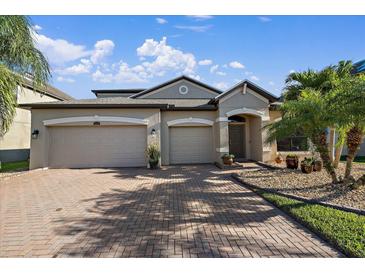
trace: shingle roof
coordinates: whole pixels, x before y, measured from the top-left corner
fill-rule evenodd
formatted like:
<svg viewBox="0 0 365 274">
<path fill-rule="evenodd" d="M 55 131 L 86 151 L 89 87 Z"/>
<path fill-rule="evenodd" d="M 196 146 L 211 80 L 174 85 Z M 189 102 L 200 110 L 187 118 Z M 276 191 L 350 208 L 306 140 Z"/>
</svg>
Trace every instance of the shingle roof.
<svg viewBox="0 0 365 274">
<path fill-rule="evenodd" d="M 211 99 L 135 99 L 123 97 L 106 97 L 104 98 L 73 100 L 54 102 L 48 102 L 28 104 L 22 104 L 21 107 L 28 108 L 84 108 L 88 107 L 93 108 L 109 108 L 107 107 L 132 108 L 140 107 L 149 108 L 174 109 L 178 108 L 185 109 L 183 108 L 192 109 L 216 109 L 216 105 L 208 104 Z"/>
<path fill-rule="evenodd" d="M 24 79 L 23 82 L 23 86 L 30 89 L 35 90 L 38 92 L 43 93 L 50 96 L 60 100 L 70 100 L 74 99 L 74 98 L 62 91 L 50 85 L 46 85 L 46 87 L 42 88 L 38 88 L 38 87 L 35 89 L 31 81 L 26 79 Z"/>
<path fill-rule="evenodd" d="M 94 94 L 103 93 L 119 93 L 123 94 L 128 93 L 138 93 L 143 91 L 146 89 L 103 89 L 99 90 L 91 90 Z"/>
</svg>

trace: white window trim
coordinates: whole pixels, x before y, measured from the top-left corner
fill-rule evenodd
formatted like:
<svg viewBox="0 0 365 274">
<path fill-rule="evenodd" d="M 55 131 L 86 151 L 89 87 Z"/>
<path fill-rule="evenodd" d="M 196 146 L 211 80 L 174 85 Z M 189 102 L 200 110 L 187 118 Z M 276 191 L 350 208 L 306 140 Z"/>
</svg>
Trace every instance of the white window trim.
<svg viewBox="0 0 365 274">
<path fill-rule="evenodd" d="M 191 118 L 175 119 L 177 120 L 168 121 L 167 124 L 169 126 L 173 126 L 183 124 L 198 124 L 212 126 L 214 123 L 215 122 L 207 119 L 196 118 L 190 117 Z"/>
<path fill-rule="evenodd" d="M 74 124 L 86 122 L 106 122 L 117 123 L 135 125 L 146 125 L 148 124 L 148 120 L 142 119 L 125 117 L 113 116 L 100 116 L 97 115 L 93 116 L 85 116 L 71 117 L 52 119 L 48 120 L 44 120 L 43 123 L 46 126 L 56 125 L 69 124 Z"/>
</svg>

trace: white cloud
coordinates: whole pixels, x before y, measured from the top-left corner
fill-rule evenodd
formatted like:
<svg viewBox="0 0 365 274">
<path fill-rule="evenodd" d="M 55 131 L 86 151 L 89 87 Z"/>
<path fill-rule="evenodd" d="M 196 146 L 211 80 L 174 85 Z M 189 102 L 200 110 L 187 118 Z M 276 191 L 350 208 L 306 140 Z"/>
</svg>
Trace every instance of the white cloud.
<svg viewBox="0 0 365 274">
<path fill-rule="evenodd" d="M 272 86 L 276 85 L 275 84 L 273 81 L 269 81 L 269 83 L 268 84 Z"/>
<path fill-rule="evenodd" d="M 33 32 L 33 36 L 37 47 L 45 54 L 50 62 L 56 64 L 62 64 L 71 61 L 77 60 L 90 55 L 91 51 L 86 50 L 85 45 L 77 45 L 67 41 L 63 39 L 53 39 L 48 37 L 44 35 Z"/>
<path fill-rule="evenodd" d="M 212 28 L 212 25 L 205 25 L 195 26 L 179 25 L 175 25 L 174 27 L 178 29 L 189 30 L 195 32 L 205 32 L 211 28 Z"/>
<path fill-rule="evenodd" d="M 115 80 L 116 82 L 125 83 L 136 83 L 143 82 L 147 81 L 144 78 L 148 77 L 143 67 L 139 65 L 134 67 L 130 68 L 128 64 L 124 62 L 121 62 L 119 66 L 119 70 L 115 76 Z"/>
<path fill-rule="evenodd" d="M 92 67 L 92 64 L 90 60 L 88 59 L 81 59 L 80 63 L 76 65 L 62 69 L 57 69 L 54 71 L 60 74 L 65 75 L 71 74 L 70 75 L 80 74 L 89 73 Z"/>
<path fill-rule="evenodd" d="M 260 80 L 257 76 L 253 75 L 249 78 L 254 81 L 259 81 Z"/>
<path fill-rule="evenodd" d="M 165 19 L 163 18 L 156 18 L 156 22 L 159 24 L 165 24 L 169 22 Z"/>
<path fill-rule="evenodd" d="M 229 65 L 231 68 L 240 69 L 244 69 L 245 67 L 244 65 L 237 61 L 233 61 L 229 63 Z"/>
<path fill-rule="evenodd" d="M 113 41 L 109 40 L 99 40 L 101 41 L 97 41 L 94 46 L 94 50 L 90 58 L 91 62 L 95 64 L 99 63 L 105 57 L 111 55 L 115 46 Z"/>
<path fill-rule="evenodd" d="M 201 80 L 201 77 L 199 75 L 195 74 L 189 74 L 188 76 L 199 81 Z"/>
<path fill-rule="evenodd" d="M 288 72 L 290 73 L 295 73 L 297 71 L 293 69 Z"/>
<path fill-rule="evenodd" d="M 167 45 L 167 38 L 163 37 L 161 41 L 156 41 L 153 39 L 146 39 L 142 46 L 137 48 L 137 55 L 141 57 L 154 57 L 155 59 L 151 62 L 144 61 L 142 65 L 148 73 L 152 76 L 156 75 L 159 76 L 163 76 L 166 72 L 173 71 L 177 71 L 181 72 L 185 74 L 193 74 L 195 70 L 196 64 L 195 56 L 193 54 L 184 52 L 176 49 L 171 46 Z"/>
<path fill-rule="evenodd" d="M 214 65 L 210 68 L 210 72 L 213 73 L 217 71 L 219 67 L 219 65 Z"/>
<path fill-rule="evenodd" d="M 199 65 L 204 66 L 208 65 L 212 65 L 213 61 L 209 59 L 203 59 L 205 60 L 200 60 L 198 63 Z"/>
<path fill-rule="evenodd" d="M 216 74 L 221 76 L 225 76 L 226 74 L 226 73 L 221 71 L 217 71 Z"/>
<path fill-rule="evenodd" d="M 259 16 L 258 19 L 262 22 L 264 23 L 272 21 L 272 19 L 268 17 L 264 16 Z"/>
<path fill-rule="evenodd" d="M 213 16 L 209 15 L 189 15 L 191 16 L 186 16 L 193 19 L 196 21 L 201 21 L 208 20 L 213 18 Z"/>
<path fill-rule="evenodd" d="M 110 73 L 104 73 L 99 70 L 95 70 L 97 71 L 92 74 L 92 79 L 97 82 L 105 83 L 109 83 L 113 81 L 113 75 Z"/>
<path fill-rule="evenodd" d="M 245 75 L 248 76 L 253 74 L 253 72 L 247 71 L 245 71 Z"/>
<path fill-rule="evenodd" d="M 74 83 L 75 81 L 75 80 L 71 78 L 65 78 L 61 76 L 59 76 L 55 79 L 59 82 L 61 82 Z"/>
<path fill-rule="evenodd" d="M 32 28 L 33 30 L 38 31 L 42 30 L 42 27 L 38 25 L 33 25 Z"/>
<path fill-rule="evenodd" d="M 110 68 L 105 68 L 108 72 L 100 70 L 100 68 L 95 72 L 92 75 L 93 80 L 97 82 L 108 83 L 112 82 L 123 83 L 135 83 L 146 82 L 146 79 L 149 77 L 145 70 L 145 69 L 142 65 L 138 65 L 131 67 L 125 62 L 121 61 L 117 63 L 112 64 Z"/>
<path fill-rule="evenodd" d="M 215 83 L 215 87 L 221 90 L 224 90 L 228 88 L 228 84 L 225 82 L 217 82 L 219 83 Z"/>
</svg>

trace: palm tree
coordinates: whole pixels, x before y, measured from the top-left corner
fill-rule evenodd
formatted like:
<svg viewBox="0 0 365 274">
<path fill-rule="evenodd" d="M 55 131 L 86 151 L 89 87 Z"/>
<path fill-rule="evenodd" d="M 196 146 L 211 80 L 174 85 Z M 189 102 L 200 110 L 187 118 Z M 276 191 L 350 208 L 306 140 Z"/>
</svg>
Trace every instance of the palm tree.
<svg viewBox="0 0 365 274">
<path fill-rule="evenodd" d="M 0 137 L 6 133 L 12 122 L 15 114 L 16 106 L 16 96 L 15 91 L 18 86 L 21 87 L 24 80 L 30 79 L 35 87 L 41 87 L 45 85 L 50 76 L 50 72 L 48 63 L 46 59 L 43 55 L 35 46 L 32 27 L 31 23 L 28 17 L 22 16 L 0 16 Z"/>
<path fill-rule="evenodd" d="M 336 65 L 327 67 L 320 71 L 317 71 L 309 69 L 303 72 L 296 72 L 289 74 L 285 82 L 286 86 L 284 96 L 285 100 L 297 100 L 303 90 L 308 88 L 316 90 L 323 94 L 327 94 L 340 85 L 341 81 L 350 77 L 353 69 L 353 65 L 351 61 L 341 61 Z M 330 128 L 330 142 L 329 146 L 330 158 L 334 165 L 334 168 L 338 166 L 344 143 L 343 132 L 343 128 Z M 334 138 L 336 129 L 339 134 L 339 137 L 336 145 L 334 145 Z M 336 146 L 336 151 L 334 154 L 334 149 Z"/>
<path fill-rule="evenodd" d="M 342 82 L 340 87 L 331 99 L 331 105 L 332 107 L 331 112 L 338 117 L 337 119 L 339 124 L 346 128 L 346 142 L 348 150 L 346 161 L 345 179 L 349 179 L 351 174 L 352 164 L 358 150 L 362 142 L 365 132 L 365 75 L 360 75 L 343 81 Z"/>
<path fill-rule="evenodd" d="M 327 99 L 328 95 L 323 95 L 320 91 L 312 89 L 304 89 L 296 100 L 288 100 L 281 106 L 282 114 L 283 112 L 282 119 L 267 126 L 268 132 L 266 142 L 270 143 L 285 138 L 289 135 L 301 130 L 305 137 L 309 138 L 314 145 L 315 150 L 318 152 L 323 162 L 325 168 L 334 183 L 338 182 L 336 172 L 330 159 L 326 135 L 326 131 L 329 125 L 333 125 L 336 117 L 329 111 Z"/>
</svg>

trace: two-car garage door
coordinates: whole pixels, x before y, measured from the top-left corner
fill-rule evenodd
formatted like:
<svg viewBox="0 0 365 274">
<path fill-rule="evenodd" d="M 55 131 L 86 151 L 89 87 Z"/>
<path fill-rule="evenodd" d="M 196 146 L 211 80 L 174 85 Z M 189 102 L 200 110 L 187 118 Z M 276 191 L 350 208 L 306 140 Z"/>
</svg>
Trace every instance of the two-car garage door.
<svg viewBox="0 0 365 274">
<path fill-rule="evenodd" d="M 183 164 L 206 163 L 212 163 L 213 161 L 212 127 L 208 126 L 196 127 L 198 126 L 182 126 L 180 127 L 170 127 L 169 131 L 170 133 L 170 164 Z"/>
<path fill-rule="evenodd" d="M 145 153 L 147 141 L 147 137 L 146 126 L 55 126 L 49 128 L 49 166 L 57 168 L 75 168 L 98 167 L 133 167 L 146 166 L 146 160 Z M 170 164 L 181 164 L 212 163 L 213 159 L 212 128 L 207 126 L 181 126 L 181 127 L 169 127 L 170 159 Z"/>
<path fill-rule="evenodd" d="M 59 127 L 50 127 L 49 162 L 49 167 L 63 167 L 72 168 L 95 167 L 131 167 L 146 166 L 145 152 L 146 146 L 146 126 L 95 126 L 91 127 L 87 126 L 61 126 Z"/>
</svg>

